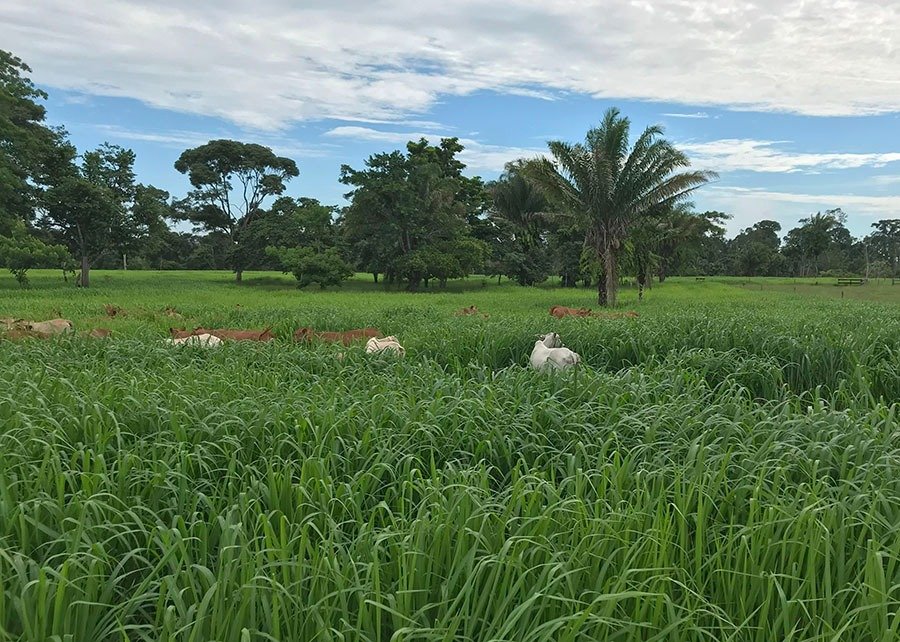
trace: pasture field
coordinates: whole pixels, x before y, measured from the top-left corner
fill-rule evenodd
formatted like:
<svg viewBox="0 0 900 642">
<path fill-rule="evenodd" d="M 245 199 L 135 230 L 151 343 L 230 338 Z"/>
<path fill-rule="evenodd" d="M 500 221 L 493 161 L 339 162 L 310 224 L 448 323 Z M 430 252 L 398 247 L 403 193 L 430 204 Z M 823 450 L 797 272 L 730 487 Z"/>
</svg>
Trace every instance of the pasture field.
<svg viewBox="0 0 900 642">
<path fill-rule="evenodd" d="M 225 273 L 96 273 L 89 291 L 63 287 L 57 275 L 37 272 L 28 291 L 0 277 L 0 317 L 71 318 L 79 329 L 110 327 L 113 339 L 68 338 L 0 344 L 0 640 L 117 641 L 528 641 L 888 641 L 900 638 L 900 308 L 887 293 L 873 301 L 751 288 L 721 281 L 670 280 L 650 291 L 642 304 L 626 289 L 622 308 L 639 311 L 639 319 L 552 319 L 549 305 L 591 306 L 596 294 L 587 290 L 523 289 L 478 278 L 420 295 L 381 291 L 361 278 L 337 292 L 299 291 L 281 274 L 248 274 L 240 287 Z M 272 328 L 282 338 L 301 325 L 332 331 L 372 325 L 397 336 L 408 352 L 402 360 L 350 351 L 340 361 L 331 347 L 295 345 L 285 337 L 267 344 L 229 344 L 210 350 L 163 345 L 169 325 Z M 526 368 L 535 334 L 554 330 L 584 358 L 584 368 L 551 376 Z M 452 316 L 455 309 L 474 304 L 490 318 Z M 124 307 L 125 317 L 106 318 L 104 304 Z M 183 320 L 165 315 L 174 306 Z"/>
</svg>

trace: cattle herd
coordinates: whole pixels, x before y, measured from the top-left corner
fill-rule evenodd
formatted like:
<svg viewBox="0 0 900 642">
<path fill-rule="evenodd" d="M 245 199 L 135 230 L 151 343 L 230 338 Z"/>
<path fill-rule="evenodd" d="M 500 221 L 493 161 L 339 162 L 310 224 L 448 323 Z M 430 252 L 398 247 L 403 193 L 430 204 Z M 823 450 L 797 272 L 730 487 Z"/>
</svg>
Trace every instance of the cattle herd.
<svg viewBox="0 0 900 642">
<path fill-rule="evenodd" d="M 314 341 L 338 344 L 346 346 L 365 341 L 365 353 L 392 353 L 399 356 L 405 356 L 405 351 L 395 336 L 385 336 L 376 328 L 369 327 L 344 331 L 317 331 L 309 327 L 301 327 L 293 333 L 293 341 L 309 343 Z M 199 347 L 214 347 L 230 341 L 254 341 L 265 342 L 277 338 L 270 327 L 262 330 L 250 330 L 215 328 L 206 328 L 201 326 L 192 330 L 170 328 L 170 337 L 165 341 L 171 345 L 183 345 Z M 579 355 L 564 346 L 558 334 L 553 332 L 538 336 L 531 354 L 530 363 L 535 370 L 567 369 L 575 366 L 582 360 Z M 12 340 L 31 338 L 49 338 L 55 336 L 74 333 L 74 325 L 70 320 L 58 318 L 45 321 L 27 321 L 22 319 L 0 318 L 0 326 L 4 331 L 1 337 Z M 568 316 L 582 317 L 635 318 L 637 313 L 630 311 L 619 313 L 594 313 L 588 308 L 572 308 L 558 305 L 550 307 L 550 315 L 558 319 Z M 107 328 L 95 328 L 81 334 L 91 338 L 107 338 L 112 334 Z M 455 314 L 459 316 L 481 316 L 488 319 L 474 305 L 458 310 Z M 105 306 L 106 315 L 112 317 L 124 315 L 124 310 L 115 306 Z"/>
</svg>

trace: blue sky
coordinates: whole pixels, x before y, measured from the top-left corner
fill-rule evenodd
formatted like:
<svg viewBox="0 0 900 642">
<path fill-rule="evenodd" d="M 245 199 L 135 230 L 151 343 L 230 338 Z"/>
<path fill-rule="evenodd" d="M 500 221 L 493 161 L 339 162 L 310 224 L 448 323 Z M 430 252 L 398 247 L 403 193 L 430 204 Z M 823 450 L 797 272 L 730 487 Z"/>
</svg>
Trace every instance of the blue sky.
<svg viewBox="0 0 900 642">
<path fill-rule="evenodd" d="M 719 181 L 695 194 L 695 207 L 731 213 L 730 235 L 762 218 L 777 219 L 786 231 L 811 212 L 841 206 L 853 234 L 865 234 L 875 219 L 900 217 L 900 2 L 825 0 L 788 8 L 779 0 L 761 0 L 753 5 L 725 0 L 584 1 L 549 5 L 527 0 L 493 3 L 465 0 L 450 5 L 408 0 L 305 2 L 259 0 L 251 14 L 236 0 L 196 3 L 95 0 L 88 7 L 58 0 L 15 1 L 0 7 L 0 41 L 34 68 L 33 78 L 49 93 L 48 118 L 67 127 L 75 144 L 83 151 L 107 140 L 136 150 L 138 178 L 182 197 L 189 184 L 172 166 L 182 149 L 223 137 L 263 143 L 297 161 L 301 172 L 288 192 L 341 204 L 344 187 L 337 180 L 341 163 L 359 167 L 370 153 L 399 148 L 410 138 L 458 136 L 467 148 L 463 158 L 473 174 L 494 178 L 507 160 L 543 153 L 547 139 L 580 140 L 611 105 L 630 117 L 634 134 L 649 124 L 664 124 L 667 136 L 688 153 L 696 166 L 719 171 Z"/>
</svg>

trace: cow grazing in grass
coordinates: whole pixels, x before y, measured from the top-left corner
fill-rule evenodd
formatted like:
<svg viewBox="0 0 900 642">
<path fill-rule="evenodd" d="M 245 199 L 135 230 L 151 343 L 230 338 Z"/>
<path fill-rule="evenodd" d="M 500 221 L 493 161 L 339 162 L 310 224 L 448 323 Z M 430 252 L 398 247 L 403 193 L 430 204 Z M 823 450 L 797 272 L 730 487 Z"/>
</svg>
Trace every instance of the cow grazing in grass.
<svg viewBox="0 0 900 642">
<path fill-rule="evenodd" d="M 535 343 L 530 359 L 531 366 L 538 371 L 557 370 L 564 370 L 576 366 L 581 360 L 580 355 L 565 347 L 558 334 L 552 332 L 545 335 L 539 335 L 539 339 Z"/>
<path fill-rule="evenodd" d="M 254 330 L 213 329 L 203 331 L 222 340 L 247 341 L 259 341 L 266 342 L 275 339 L 275 335 L 271 332 L 271 328 L 267 328 L 262 331 Z"/>
<path fill-rule="evenodd" d="M 48 321 L 36 322 L 26 322 L 24 329 L 38 334 L 47 337 L 74 332 L 74 325 L 70 320 L 64 319 L 53 319 Z"/>
<path fill-rule="evenodd" d="M 215 329 L 209 329 L 202 327 L 198 327 L 191 331 L 182 329 L 170 328 L 170 334 L 172 339 L 179 339 L 206 334 L 211 335 L 221 340 L 252 341 L 269 341 L 274 339 L 275 335 L 271 332 L 271 328 L 267 328 L 263 331 L 251 330 Z"/>
<path fill-rule="evenodd" d="M 178 346 L 209 347 L 215 347 L 222 344 L 222 340 L 217 337 L 207 333 L 170 338 L 165 340 L 168 344 Z"/>
<path fill-rule="evenodd" d="M 380 338 L 371 338 L 367 343 L 365 349 L 366 353 L 372 354 L 385 352 L 394 354 L 401 357 L 405 355 L 405 350 L 400 344 L 394 336 L 389 336 Z"/>
<path fill-rule="evenodd" d="M 339 332 L 317 332 L 308 327 L 302 327 L 294 332 L 293 337 L 295 341 L 305 341 L 309 342 L 315 339 L 327 342 L 336 343 L 340 343 L 346 346 L 351 344 L 356 341 L 360 341 L 372 338 L 377 338 L 382 336 L 381 331 L 376 328 L 365 328 Z"/>
<path fill-rule="evenodd" d="M 453 314 L 456 316 L 475 316 L 480 314 L 480 316 L 486 319 L 490 316 L 487 314 L 480 313 L 476 305 L 471 305 L 471 306 L 458 310 Z"/>
<path fill-rule="evenodd" d="M 587 308 L 582 308 L 578 309 L 564 306 L 555 305 L 550 308 L 550 315 L 560 319 L 569 316 L 586 317 L 591 316 L 591 310 Z"/>
</svg>

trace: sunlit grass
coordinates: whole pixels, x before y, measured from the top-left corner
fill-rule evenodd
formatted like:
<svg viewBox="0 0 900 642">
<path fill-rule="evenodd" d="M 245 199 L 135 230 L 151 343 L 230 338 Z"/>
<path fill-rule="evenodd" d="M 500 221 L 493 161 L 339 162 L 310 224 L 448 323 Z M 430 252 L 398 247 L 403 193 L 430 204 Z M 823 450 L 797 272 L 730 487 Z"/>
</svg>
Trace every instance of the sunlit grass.
<svg viewBox="0 0 900 642">
<path fill-rule="evenodd" d="M 628 292 L 625 305 L 640 312 L 638 320 L 550 319 L 550 304 L 591 305 L 592 292 L 490 286 L 419 296 L 379 292 L 300 293 L 291 287 L 236 287 L 223 275 L 114 275 L 88 292 L 37 286 L 27 293 L 2 290 L 0 315 L 68 316 L 80 327 L 113 327 L 115 338 L 0 344 L 0 640 L 507 640 L 511 641 L 680 640 L 895 640 L 900 634 L 900 427 L 900 315 L 894 306 L 751 293 L 728 284 L 681 282 L 656 288 L 639 308 Z M 372 325 L 401 338 L 407 358 L 371 358 L 358 348 L 339 361 L 331 348 L 298 346 L 284 339 L 266 345 L 230 344 L 213 351 L 163 346 L 168 325 L 273 326 L 282 337 L 301 324 L 333 330 Z M 535 333 L 552 329 L 584 358 L 587 368 L 547 377 L 525 368 Z M 474 303 L 491 317 L 453 318 L 453 310 Z M 125 318 L 103 319 L 104 302 L 125 307 Z M 162 311 L 174 305 L 186 319 L 172 322 Z"/>
</svg>

